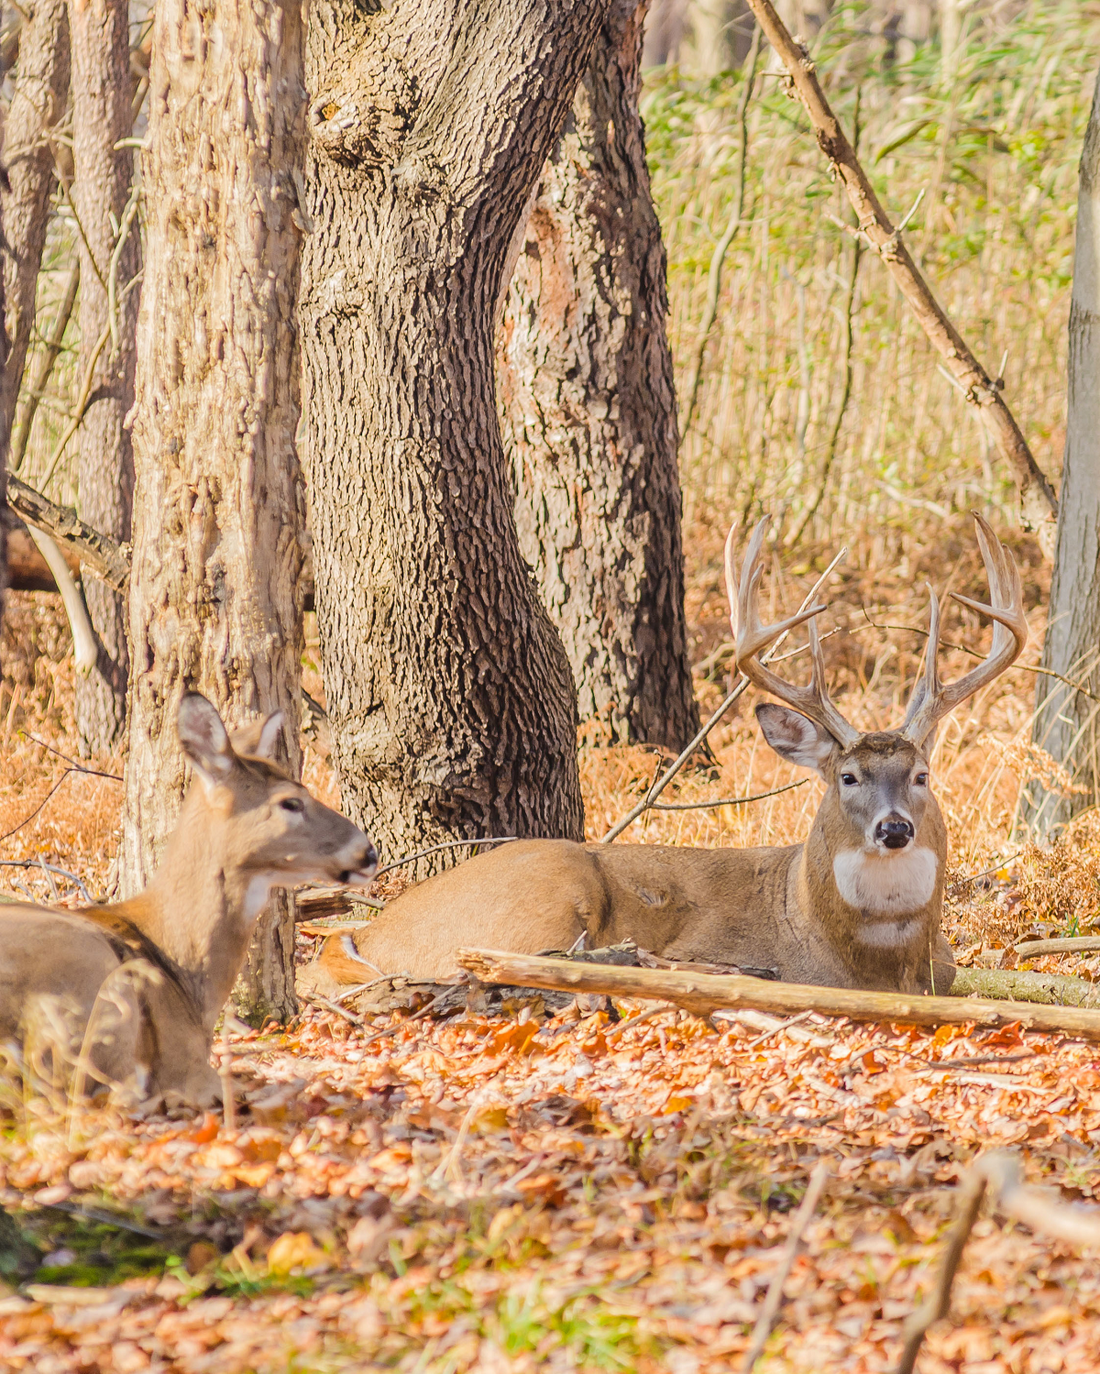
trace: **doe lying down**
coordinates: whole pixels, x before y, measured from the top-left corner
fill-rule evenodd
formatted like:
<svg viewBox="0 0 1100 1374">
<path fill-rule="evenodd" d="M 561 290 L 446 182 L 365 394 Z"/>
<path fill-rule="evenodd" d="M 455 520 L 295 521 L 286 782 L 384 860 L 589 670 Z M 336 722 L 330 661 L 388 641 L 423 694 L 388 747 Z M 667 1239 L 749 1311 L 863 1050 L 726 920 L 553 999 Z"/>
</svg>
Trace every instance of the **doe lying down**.
<svg viewBox="0 0 1100 1374">
<path fill-rule="evenodd" d="M 900 729 L 861 734 L 847 722 L 828 697 L 815 620 L 821 605 L 774 625 L 762 625 L 756 608 L 767 520 L 755 529 L 739 580 L 734 567 L 731 536 L 726 545 L 726 574 L 738 668 L 758 687 L 787 704 L 760 704 L 755 712 L 766 741 L 783 759 L 818 771 L 828 788 L 803 845 L 716 850 L 539 840 L 511 843 L 428 880 L 399 897 L 365 929 L 328 939 L 310 976 L 323 989 L 365 982 L 382 971 L 432 979 L 454 975 L 458 948 L 479 947 L 526 953 L 569 948 L 583 934 L 590 948 L 629 939 L 666 958 L 776 968 L 782 980 L 820 985 L 923 993 L 948 991 L 954 976 L 954 957 L 940 930 L 946 847 L 945 823 L 930 786 L 929 759 L 935 728 L 943 717 L 1005 670 L 1021 652 L 1028 636 L 1016 563 L 979 516 L 977 536 L 992 592 L 988 607 L 953 593 L 958 601 L 994 619 L 991 649 L 986 659 L 956 683 L 942 685 L 937 674 L 940 610 L 934 593 L 925 663 Z M 803 688 L 784 681 L 761 661 L 761 655 L 786 631 L 808 621 L 812 664 L 811 683 Z"/>
</svg>

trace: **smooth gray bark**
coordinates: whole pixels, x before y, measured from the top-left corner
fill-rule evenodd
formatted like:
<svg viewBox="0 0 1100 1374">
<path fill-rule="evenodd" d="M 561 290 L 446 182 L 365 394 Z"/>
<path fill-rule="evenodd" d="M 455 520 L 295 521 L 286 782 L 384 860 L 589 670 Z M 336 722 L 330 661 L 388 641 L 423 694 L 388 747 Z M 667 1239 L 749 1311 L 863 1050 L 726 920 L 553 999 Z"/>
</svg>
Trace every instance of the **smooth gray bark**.
<svg viewBox="0 0 1100 1374">
<path fill-rule="evenodd" d="M 1100 604 L 1100 82 L 1099 78 L 1081 155 L 1075 261 L 1069 325 L 1067 426 L 1056 546 L 1047 631 L 1042 654 L 1042 666 L 1079 684 L 1085 692 L 1043 675 L 1038 678 L 1033 742 L 1044 749 L 1066 770 L 1078 791 L 1046 790 L 1038 780 L 1030 780 L 1022 800 L 1022 818 L 1038 839 L 1052 838 L 1074 815 L 1096 801 L 1100 769 Z"/>
</svg>

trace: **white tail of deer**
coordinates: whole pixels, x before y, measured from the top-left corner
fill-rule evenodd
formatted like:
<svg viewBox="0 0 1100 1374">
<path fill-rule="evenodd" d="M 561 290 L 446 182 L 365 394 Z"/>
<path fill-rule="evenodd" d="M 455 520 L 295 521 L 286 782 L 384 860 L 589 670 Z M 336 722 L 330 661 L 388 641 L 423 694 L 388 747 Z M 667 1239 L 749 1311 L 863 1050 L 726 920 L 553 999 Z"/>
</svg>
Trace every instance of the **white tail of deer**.
<svg viewBox="0 0 1100 1374">
<path fill-rule="evenodd" d="M 523 953 L 568 949 L 583 934 L 590 948 L 633 938 L 638 945 L 668 958 L 775 970 L 783 981 L 911 992 L 946 991 L 954 977 L 954 959 L 940 928 L 946 848 L 945 824 L 930 785 L 929 753 L 937 721 L 1005 670 L 1021 652 L 1028 637 L 1018 570 L 985 521 L 976 516 L 978 541 L 992 591 L 989 606 L 955 597 L 995 621 L 988 658 L 954 684 L 938 680 L 939 604 L 933 593 L 926 661 L 900 729 L 862 734 L 848 723 L 829 699 L 815 621 L 822 605 L 774 625 L 762 625 L 756 606 L 767 520 L 757 525 L 738 579 L 730 536 L 726 548 L 726 571 L 737 666 L 755 685 L 787 704 L 762 703 L 755 712 L 768 744 L 786 760 L 816 770 L 828 786 L 805 843 L 798 846 L 717 850 L 539 840 L 512 843 L 428 880 L 398 898 L 364 930 L 328 940 L 310 974 L 317 986 L 366 982 L 379 971 L 437 978 L 454 974 L 459 947 L 484 947 Z M 794 686 L 760 662 L 760 656 L 784 631 L 809 624 L 812 669 L 810 686 Z"/>
<path fill-rule="evenodd" d="M 205 1106 L 220 1096 L 219 1080 L 209 1061 L 214 1025 L 245 959 L 252 930 L 272 888 L 311 880 L 366 884 L 374 874 L 378 856 L 369 838 L 348 820 L 321 804 L 274 762 L 283 713 L 229 735 L 216 709 L 199 694 L 186 694 L 177 713 L 179 739 L 197 777 L 150 888 L 128 901 L 67 912 L 27 904 L 0 907 L 0 1039 L 16 1035 L 41 999 L 52 999 L 71 1015 L 78 1039 L 94 1040 L 99 1009 L 108 997 L 117 1009 L 109 1035 L 90 1047 L 90 1073 L 103 1084 L 133 1083 L 141 1096 L 170 1095 Z"/>
</svg>

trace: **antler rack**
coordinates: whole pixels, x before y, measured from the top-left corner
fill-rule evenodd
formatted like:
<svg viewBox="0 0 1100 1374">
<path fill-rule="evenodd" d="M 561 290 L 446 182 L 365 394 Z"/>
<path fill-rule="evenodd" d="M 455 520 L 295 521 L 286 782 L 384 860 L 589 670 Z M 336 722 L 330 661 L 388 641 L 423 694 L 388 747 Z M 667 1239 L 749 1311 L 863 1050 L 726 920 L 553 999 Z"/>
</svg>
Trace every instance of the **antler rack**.
<svg viewBox="0 0 1100 1374">
<path fill-rule="evenodd" d="M 765 516 L 754 528 L 740 576 L 736 573 L 733 544 L 736 526 L 730 530 L 725 547 L 725 572 L 737 668 L 757 687 L 772 694 L 824 728 L 846 750 L 861 737 L 830 700 L 825 683 L 825 667 L 815 620 L 826 608 L 818 604 L 776 624 L 763 625 L 757 610 L 757 595 L 763 568 L 763 548 L 771 516 Z M 931 589 L 930 627 L 923 672 L 914 687 L 900 734 L 922 748 L 942 718 L 1006 670 L 1024 650 L 1028 636 L 1020 575 L 1015 562 L 983 517 L 976 513 L 977 538 L 992 593 L 988 605 L 952 591 L 953 599 L 995 621 L 991 649 L 985 660 L 953 684 L 942 684 L 937 671 L 941 615 L 939 599 Z M 785 681 L 760 661 L 760 656 L 786 632 L 807 623 L 812 665 L 811 683 L 804 688 Z"/>
<path fill-rule="evenodd" d="M 757 610 L 757 595 L 763 568 L 763 547 L 771 516 L 766 516 L 755 526 L 738 583 L 734 561 L 733 540 L 736 527 L 731 528 L 725 547 L 725 574 L 735 646 L 736 667 L 757 687 L 770 693 L 820 725 L 845 749 L 852 747 L 861 734 L 844 718 L 829 698 L 825 683 L 824 663 L 815 618 L 827 608 L 823 604 L 813 606 L 783 621 L 770 625 L 763 625 Z M 759 656 L 785 633 L 808 622 L 812 667 L 811 684 L 804 688 L 785 681 L 760 661 Z"/>
</svg>

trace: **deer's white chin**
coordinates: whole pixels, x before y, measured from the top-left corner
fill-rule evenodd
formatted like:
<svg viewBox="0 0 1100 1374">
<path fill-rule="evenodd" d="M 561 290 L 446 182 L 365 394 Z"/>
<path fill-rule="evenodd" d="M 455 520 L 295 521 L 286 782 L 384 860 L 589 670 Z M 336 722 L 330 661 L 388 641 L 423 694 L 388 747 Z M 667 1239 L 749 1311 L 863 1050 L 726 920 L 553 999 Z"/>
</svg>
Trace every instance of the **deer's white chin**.
<svg viewBox="0 0 1100 1374">
<path fill-rule="evenodd" d="M 880 855 L 859 850 L 841 851 L 833 859 L 833 874 L 839 894 L 847 904 L 862 911 L 884 916 L 901 916 L 919 910 L 928 904 L 934 893 L 938 876 L 938 862 L 935 852 L 925 847 L 908 847 L 902 851 Z M 868 943 L 882 944 L 885 932 L 869 931 L 858 936 Z M 891 930 L 889 943 L 901 940 L 901 931 Z"/>
</svg>

